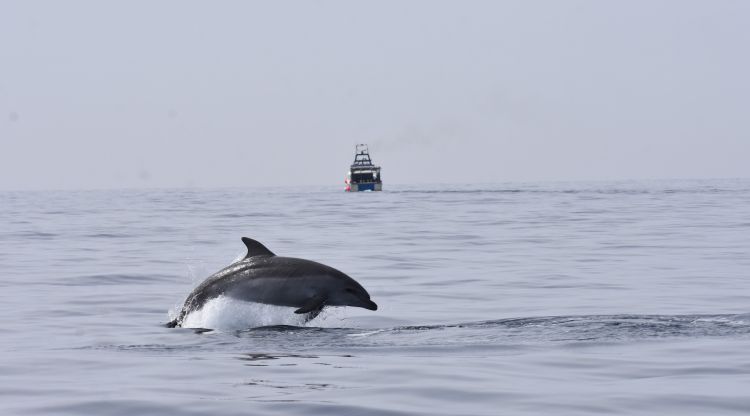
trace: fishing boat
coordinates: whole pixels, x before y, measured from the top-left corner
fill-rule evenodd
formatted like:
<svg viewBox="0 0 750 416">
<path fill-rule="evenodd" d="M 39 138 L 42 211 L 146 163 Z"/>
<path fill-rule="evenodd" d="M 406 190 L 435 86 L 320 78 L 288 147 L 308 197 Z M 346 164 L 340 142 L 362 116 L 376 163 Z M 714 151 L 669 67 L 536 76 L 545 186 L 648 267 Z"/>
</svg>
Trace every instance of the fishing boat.
<svg viewBox="0 0 750 416">
<path fill-rule="evenodd" d="M 369 191 L 382 191 L 382 183 L 380 173 L 381 168 L 373 164 L 369 154 L 369 150 L 367 144 L 357 144 L 355 147 L 355 158 L 349 169 L 345 182 L 346 186 L 345 190 L 348 192 Z"/>
</svg>

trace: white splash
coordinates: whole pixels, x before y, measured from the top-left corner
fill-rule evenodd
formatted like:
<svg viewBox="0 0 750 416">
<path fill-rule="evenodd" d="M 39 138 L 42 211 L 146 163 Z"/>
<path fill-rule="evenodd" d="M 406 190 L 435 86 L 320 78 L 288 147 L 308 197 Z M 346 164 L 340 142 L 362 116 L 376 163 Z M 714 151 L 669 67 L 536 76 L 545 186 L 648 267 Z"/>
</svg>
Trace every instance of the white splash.
<svg viewBox="0 0 750 416">
<path fill-rule="evenodd" d="M 182 326 L 188 328 L 205 328 L 223 330 L 239 330 L 263 326 L 280 325 L 303 326 L 305 322 L 306 314 L 294 314 L 295 308 L 241 301 L 221 296 L 207 302 L 202 309 L 192 312 L 185 317 Z"/>
</svg>

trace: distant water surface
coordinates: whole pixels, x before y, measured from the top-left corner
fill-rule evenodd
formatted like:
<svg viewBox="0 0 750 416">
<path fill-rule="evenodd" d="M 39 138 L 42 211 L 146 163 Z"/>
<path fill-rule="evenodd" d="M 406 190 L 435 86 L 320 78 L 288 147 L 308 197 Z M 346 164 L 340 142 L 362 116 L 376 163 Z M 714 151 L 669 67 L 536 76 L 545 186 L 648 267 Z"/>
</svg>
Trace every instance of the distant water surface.
<svg viewBox="0 0 750 416">
<path fill-rule="evenodd" d="M 715 180 L 472 185 L 386 186 L 384 192 L 347 194 L 336 188 L 34 192 L 0 192 L 0 313 L 4 317 L 0 353 L 0 413 L 24 415 L 247 415 L 328 415 L 749 414 L 750 406 L 750 180 Z M 288 311 L 237 304 L 205 312 L 212 331 L 162 327 L 195 285 L 244 253 L 241 236 L 256 238 L 279 255 L 307 258 L 336 267 L 361 282 L 381 308 L 376 312 L 351 308 L 331 309 L 304 326 L 289 320 Z"/>
</svg>

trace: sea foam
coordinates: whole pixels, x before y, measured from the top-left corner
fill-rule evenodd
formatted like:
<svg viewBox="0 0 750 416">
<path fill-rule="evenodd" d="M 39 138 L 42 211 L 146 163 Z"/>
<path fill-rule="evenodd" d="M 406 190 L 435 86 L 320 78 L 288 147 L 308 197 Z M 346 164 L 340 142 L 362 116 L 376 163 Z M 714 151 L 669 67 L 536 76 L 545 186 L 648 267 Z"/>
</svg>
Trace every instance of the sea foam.
<svg viewBox="0 0 750 416">
<path fill-rule="evenodd" d="M 206 328 L 224 330 L 234 330 L 265 326 L 281 325 L 300 326 L 305 325 L 306 314 L 294 314 L 295 308 L 241 301 L 224 296 L 220 296 L 207 302 L 202 309 L 190 313 L 185 317 L 182 326 L 189 328 Z"/>
</svg>

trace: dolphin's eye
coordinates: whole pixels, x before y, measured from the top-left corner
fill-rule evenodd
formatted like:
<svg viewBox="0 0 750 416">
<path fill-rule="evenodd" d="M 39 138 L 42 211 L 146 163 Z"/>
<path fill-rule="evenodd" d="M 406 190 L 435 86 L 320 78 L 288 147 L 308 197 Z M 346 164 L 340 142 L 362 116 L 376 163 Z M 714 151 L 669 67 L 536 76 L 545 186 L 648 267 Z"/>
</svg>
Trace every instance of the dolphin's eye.
<svg viewBox="0 0 750 416">
<path fill-rule="evenodd" d="M 351 288 L 346 288 L 345 291 L 349 293 L 354 293 L 354 290 Z"/>
</svg>

